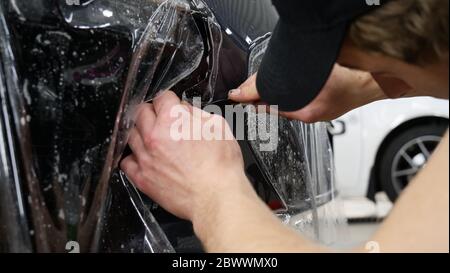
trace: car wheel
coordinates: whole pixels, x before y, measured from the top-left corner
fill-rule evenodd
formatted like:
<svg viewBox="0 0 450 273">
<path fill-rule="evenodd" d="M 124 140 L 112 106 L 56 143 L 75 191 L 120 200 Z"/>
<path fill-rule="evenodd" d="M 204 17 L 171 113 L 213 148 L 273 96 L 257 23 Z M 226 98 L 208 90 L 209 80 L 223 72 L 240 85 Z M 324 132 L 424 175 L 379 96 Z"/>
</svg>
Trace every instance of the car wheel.
<svg viewBox="0 0 450 273">
<path fill-rule="evenodd" d="M 383 154 L 379 159 L 379 173 L 378 175 L 382 190 L 384 190 L 393 203 L 409 183 L 415 176 L 425 165 L 433 152 L 438 145 L 448 127 L 448 122 L 438 121 L 417 125 L 408 128 L 398 133 L 389 143 L 384 150 Z"/>
</svg>

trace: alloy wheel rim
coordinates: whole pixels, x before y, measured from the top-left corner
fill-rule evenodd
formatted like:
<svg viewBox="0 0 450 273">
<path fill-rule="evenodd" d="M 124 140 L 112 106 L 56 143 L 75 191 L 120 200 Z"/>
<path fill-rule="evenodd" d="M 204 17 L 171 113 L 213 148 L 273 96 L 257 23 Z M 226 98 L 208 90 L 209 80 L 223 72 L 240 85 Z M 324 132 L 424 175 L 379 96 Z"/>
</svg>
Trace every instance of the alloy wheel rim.
<svg viewBox="0 0 450 273">
<path fill-rule="evenodd" d="M 393 161 L 391 172 L 391 178 L 395 192 L 399 194 L 426 164 L 430 157 L 442 138 L 437 136 L 427 135 L 429 136 L 420 136 L 410 141 L 403 145 L 396 154 Z"/>
</svg>

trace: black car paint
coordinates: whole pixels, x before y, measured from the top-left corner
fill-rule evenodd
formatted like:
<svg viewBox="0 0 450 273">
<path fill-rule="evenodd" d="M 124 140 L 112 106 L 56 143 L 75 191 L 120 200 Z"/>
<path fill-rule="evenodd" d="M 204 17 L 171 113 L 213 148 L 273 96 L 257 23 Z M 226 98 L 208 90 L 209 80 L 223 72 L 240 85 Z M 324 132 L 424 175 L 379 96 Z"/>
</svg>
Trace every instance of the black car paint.
<svg viewBox="0 0 450 273">
<path fill-rule="evenodd" d="M 25 160 L 24 153 L 33 153 L 33 160 L 22 166 L 20 177 L 25 181 L 31 170 L 35 170 L 33 181 L 21 182 L 21 189 L 27 222 L 21 228 L 25 237 L 29 234 L 29 240 L 23 240 L 22 250 L 65 252 L 65 244 L 71 240 L 81 240 L 81 251 L 120 252 L 145 252 L 142 242 L 145 232 L 116 171 L 107 185 L 101 185 L 97 182 L 103 167 L 102 163 L 115 119 L 115 115 L 129 62 L 132 48 L 130 37 L 125 33 L 107 29 L 75 29 L 64 22 L 54 1 L 39 0 L 35 1 L 15 1 L 27 7 L 23 9 L 26 20 L 14 14 L 7 2 L 2 3 L 5 9 L 9 8 L 6 14 L 16 66 L 22 89 L 28 94 L 20 94 L 30 101 L 26 104 L 31 142 L 19 155 L 18 163 Z M 214 13 L 223 30 L 223 42 L 220 57 L 220 68 L 216 86 L 214 101 L 226 100 L 228 91 L 246 79 L 248 71 L 248 58 L 251 42 L 271 31 L 277 19 L 270 0 L 247 1 L 235 0 L 205 0 Z M 202 248 L 194 235 L 191 224 L 176 218 L 146 199 L 147 203 L 176 251 L 185 252 L 198 251 Z M 272 199 L 271 189 L 250 151 L 243 149 L 247 164 L 247 171 L 256 188 L 262 188 L 263 195 Z M 101 192 L 101 204 L 96 204 L 92 198 L 85 199 L 82 206 L 77 198 L 83 188 L 91 192 L 85 196 L 92 196 Z M 40 204 L 26 202 L 26 196 L 35 196 L 37 190 L 40 194 L 36 195 Z M 7 242 L 2 242 L 1 252 L 11 250 Z M 20 150 L 18 146 L 20 140 L 16 140 L 16 152 Z M 65 211 L 62 219 L 60 209 Z M 80 206 L 73 209 L 75 203 Z M 62 186 L 55 190 L 56 185 Z"/>
</svg>

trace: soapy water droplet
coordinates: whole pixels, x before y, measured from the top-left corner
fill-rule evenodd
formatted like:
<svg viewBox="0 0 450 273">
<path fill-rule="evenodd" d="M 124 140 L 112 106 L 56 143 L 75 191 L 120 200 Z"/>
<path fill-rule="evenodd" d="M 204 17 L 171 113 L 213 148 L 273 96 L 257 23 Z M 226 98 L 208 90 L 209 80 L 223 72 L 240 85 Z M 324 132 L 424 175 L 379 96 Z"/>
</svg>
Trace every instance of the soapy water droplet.
<svg viewBox="0 0 450 273">
<path fill-rule="evenodd" d="M 65 219 L 65 214 L 63 210 L 61 208 L 58 213 L 58 217 L 63 220 Z"/>
</svg>

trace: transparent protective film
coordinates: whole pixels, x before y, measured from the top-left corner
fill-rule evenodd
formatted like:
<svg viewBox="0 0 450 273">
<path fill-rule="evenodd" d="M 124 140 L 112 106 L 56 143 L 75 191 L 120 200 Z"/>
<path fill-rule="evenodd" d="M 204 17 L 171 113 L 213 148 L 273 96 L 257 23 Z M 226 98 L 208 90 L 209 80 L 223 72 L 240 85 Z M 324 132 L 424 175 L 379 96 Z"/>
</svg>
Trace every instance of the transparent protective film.
<svg viewBox="0 0 450 273">
<path fill-rule="evenodd" d="M 9 33 L 6 23 L 6 19 L 4 15 L 4 7 L 0 4 L 0 109 L 0 252 L 32 252 L 32 244 L 29 237 L 31 231 L 27 223 L 24 195 L 21 185 L 19 170 L 20 158 L 16 153 L 16 149 L 14 145 L 15 124 L 20 124 L 20 120 L 27 119 L 20 107 L 20 102 L 16 100 L 13 101 L 19 115 L 13 116 L 9 110 L 9 98 L 8 89 L 14 88 L 18 88 L 17 81 L 17 75 L 13 65 L 14 59 L 11 53 L 12 49 L 9 43 Z"/>
<path fill-rule="evenodd" d="M 333 155 L 326 124 L 322 123 L 312 124 L 307 124 L 297 121 L 291 121 L 284 118 L 279 118 L 278 137 L 278 146 L 272 151 L 261 151 L 262 136 L 258 135 L 255 140 L 251 140 L 250 144 L 255 155 L 266 172 L 268 179 L 284 205 L 275 212 L 285 224 L 292 226 L 312 239 L 328 245 L 336 243 L 344 230 L 345 222 L 340 206 L 336 199 L 336 194 L 333 165 Z M 269 115 L 260 113 L 256 114 L 256 120 L 269 120 Z M 249 124 L 250 129 L 256 125 Z"/>
<path fill-rule="evenodd" d="M 23 195 L 17 168 L 18 160 L 15 155 L 14 146 L 12 145 L 14 132 L 9 123 L 10 116 L 6 108 L 7 92 L 7 86 L 14 84 L 13 78 L 7 78 L 5 69 L 11 66 L 11 59 L 6 60 L 0 56 L 0 156 L 0 252 L 4 252 L 8 251 L 15 252 L 31 252 L 32 248 L 29 238 L 29 231 L 23 203 Z M 0 49 L 0 54 L 5 50 L 11 50 L 4 38 L 7 34 L 2 7 L 0 4 Z M 9 70 L 8 74 L 11 74 Z"/>
<path fill-rule="evenodd" d="M 18 212 L 9 216 L 9 225 L 28 219 L 31 227 L 24 224 L 22 233 L 30 236 L 32 243 L 24 241 L 20 249 L 35 250 L 39 252 L 67 252 L 67 246 L 76 244 L 81 252 L 111 251 L 124 252 L 174 252 L 173 248 L 138 191 L 117 168 L 127 142 L 129 128 L 133 126 L 134 111 L 139 104 L 152 99 L 161 91 L 178 86 L 180 98 L 191 86 L 182 82 L 202 66 L 202 57 L 217 54 L 221 42 L 220 30 L 212 17 L 203 16 L 201 1 L 173 0 L 162 1 L 154 0 L 137 1 L 111 0 L 80 1 L 81 5 L 74 5 L 65 0 L 38 0 L 34 1 L 16 0 L 1 2 L 1 59 L 7 69 L 4 73 L 7 81 L 2 91 L 2 101 L 6 106 L 2 110 L 2 117 L 7 117 L 7 124 L 13 132 L 2 129 L 2 139 L 11 135 L 18 136 L 1 149 L 2 157 L 7 158 L 10 165 L 16 164 L 21 173 L 1 172 L 0 176 L 8 178 L 8 192 L 15 193 L 22 188 L 25 192 L 15 195 L 24 199 L 8 201 Z M 206 68 L 209 74 L 204 80 L 208 84 L 197 90 L 205 98 L 212 97 L 217 66 L 212 57 Z M 206 36 L 198 28 L 199 23 L 207 26 Z M 15 154 L 14 162 L 10 162 L 11 154 Z M 133 224 L 122 219 L 133 219 Z M 22 211 L 21 206 L 30 208 Z M 13 229 L 8 228 L 9 235 Z"/>
<path fill-rule="evenodd" d="M 274 122 L 270 121 L 274 116 L 263 113 L 253 113 L 257 118 L 250 118 L 248 122 L 249 128 L 255 128 L 256 124 L 251 123 L 269 121 L 266 125 L 268 132 L 276 130 L 278 138 L 277 147 L 271 151 L 262 151 L 260 147 L 265 137 L 258 132 L 255 139 L 249 141 L 254 154 L 266 173 L 267 178 L 277 194 L 283 207 L 275 212 L 284 223 L 293 227 L 310 238 L 327 245 L 333 245 L 341 241 L 342 237 L 346 235 L 346 223 L 336 189 L 334 178 L 334 159 L 327 123 L 306 124 L 299 121 L 289 120 L 278 116 L 278 128 L 270 128 Z M 254 75 L 258 70 L 270 41 L 271 35 L 270 33 L 254 41 L 250 49 L 248 76 Z"/>
<path fill-rule="evenodd" d="M 190 8 L 187 2 L 183 0 L 168 0 L 159 5 L 150 19 L 149 23 L 133 49 L 133 55 L 125 85 L 117 126 L 113 135 L 113 142 L 116 146 L 113 157 L 115 161 L 112 165 L 116 167 L 127 141 L 127 134 L 133 123 L 135 107 L 144 101 L 153 99 L 159 92 L 167 90 L 194 71 L 198 66 L 204 53 L 203 41 L 196 24 L 190 13 Z"/>
<path fill-rule="evenodd" d="M 304 146 L 307 162 L 307 166 L 309 170 L 307 186 L 310 197 L 310 201 L 312 210 L 294 216 L 289 219 L 289 224 L 315 240 L 327 245 L 333 246 L 345 239 L 347 237 L 346 228 L 346 222 L 336 188 L 334 166 L 334 160 L 332 148 L 328 131 L 327 123 L 306 124 L 296 121 L 290 122 Z"/>
</svg>

